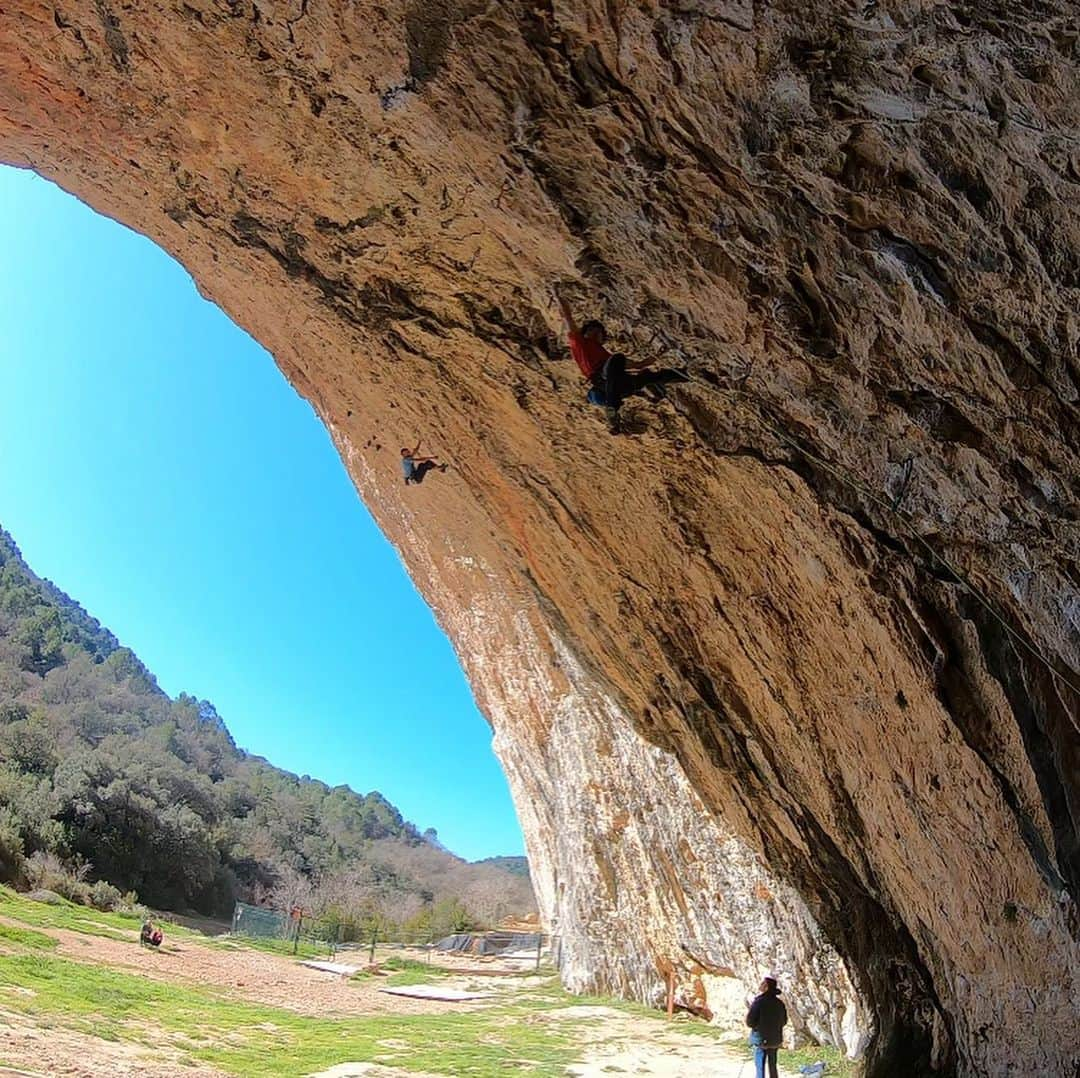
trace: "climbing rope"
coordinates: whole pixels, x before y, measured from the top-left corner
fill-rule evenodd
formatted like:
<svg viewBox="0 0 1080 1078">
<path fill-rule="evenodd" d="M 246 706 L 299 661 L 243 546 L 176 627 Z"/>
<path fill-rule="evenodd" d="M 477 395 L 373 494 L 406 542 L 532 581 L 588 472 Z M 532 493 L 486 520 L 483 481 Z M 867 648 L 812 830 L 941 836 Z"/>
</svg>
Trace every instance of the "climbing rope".
<svg viewBox="0 0 1080 1078">
<path fill-rule="evenodd" d="M 759 415 L 758 419 L 762 426 L 779 440 L 899 521 L 904 531 L 929 554 L 931 559 L 942 567 L 953 580 L 968 592 L 1004 630 L 1011 640 L 1043 664 L 1051 675 L 1080 698 L 1080 684 L 1059 669 L 1044 652 L 1010 624 L 981 589 L 971 582 L 964 573 L 937 550 L 920 534 L 911 520 L 900 508 L 900 503 L 907 488 L 910 470 L 905 478 L 901 495 L 891 504 L 862 482 L 844 469 L 806 448 L 780 428 Z M 740 396 L 763 408 L 768 406 L 761 398 L 743 389 L 713 385 L 688 370 L 687 375 L 691 382 L 707 390 Z M 1072 722 L 1077 725 L 1075 716 Z"/>
</svg>

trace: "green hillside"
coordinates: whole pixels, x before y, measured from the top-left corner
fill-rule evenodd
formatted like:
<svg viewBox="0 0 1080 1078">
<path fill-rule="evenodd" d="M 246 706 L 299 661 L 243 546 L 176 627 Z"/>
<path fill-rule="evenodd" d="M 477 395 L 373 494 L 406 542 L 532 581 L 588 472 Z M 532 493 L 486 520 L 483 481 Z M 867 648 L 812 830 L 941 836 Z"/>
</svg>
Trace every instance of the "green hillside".
<svg viewBox="0 0 1080 1078">
<path fill-rule="evenodd" d="M 290 774 L 238 749 L 211 703 L 186 695 L 170 700 L 138 658 L 67 595 L 29 570 L 11 537 L 0 528 L 0 879 L 20 884 L 34 881 L 58 861 L 88 882 L 102 880 L 159 908 L 227 915 L 235 898 L 329 908 L 359 916 L 425 923 L 434 908 L 459 920 L 491 921 L 535 908 L 528 880 L 513 857 L 469 865 L 424 837 L 377 791 L 366 795 Z"/>
</svg>

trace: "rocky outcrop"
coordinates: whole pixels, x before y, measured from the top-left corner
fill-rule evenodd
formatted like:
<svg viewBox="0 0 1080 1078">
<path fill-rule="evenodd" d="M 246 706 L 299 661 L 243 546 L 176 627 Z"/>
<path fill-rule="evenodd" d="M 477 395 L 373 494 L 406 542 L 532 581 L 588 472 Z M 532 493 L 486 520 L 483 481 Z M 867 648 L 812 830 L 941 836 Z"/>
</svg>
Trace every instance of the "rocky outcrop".
<svg viewBox="0 0 1080 1078">
<path fill-rule="evenodd" d="M 456 643 L 511 777 L 545 914 L 562 935 L 568 982 L 655 998 L 667 973 L 725 964 L 748 978 L 764 959 L 796 977 L 804 1028 L 852 1037 L 871 1028 L 870 1074 L 1071 1075 L 1076 1064 L 1080 783 L 1077 483 L 1080 116 L 1076 12 L 1066 1 L 760 3 L 749 0 L 318 2 L 12 0 L 0 15 L 0 157 L 35 169 L 174 252 L 209 297 L 258 337 L 330 426 L 361 492 Z M 577 310 L 605 317 L 623 349 L 688 364 L 696 380 L 658 408 L 635 404 L 626 437 L 609 437 L 564 355 L 547 289 L 561 279 Z M 401 487 L 395 450 L 420 433 L 455 466 L 416 489 Z"/>
</svg>

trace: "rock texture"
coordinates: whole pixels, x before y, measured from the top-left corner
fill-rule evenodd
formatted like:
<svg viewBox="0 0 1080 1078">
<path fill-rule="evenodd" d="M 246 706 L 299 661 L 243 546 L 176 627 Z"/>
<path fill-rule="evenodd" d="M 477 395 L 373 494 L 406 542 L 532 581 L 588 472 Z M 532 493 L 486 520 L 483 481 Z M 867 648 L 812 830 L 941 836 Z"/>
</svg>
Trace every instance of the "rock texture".
<svg viewBox="0 0 1080 1078">
<path fill-rule="evenodd" d="M 363 495 L 457 644 L 513 784 L 545 914 L 562 935 L 568 981 L 656 998 L 670 969 L 689 982 L 698 962 L 726 964 L 750 979 L 764 957 L 796 976 L 804 1028 L 872 1032 L 870 1074 L 1072 1075 L 1077 1064 L 1080 712 L 1077 502 L 1080 269 L 1080 33 L 1070 0 L 779 2 L 752 0 L 289 0 L 4 0 L 0 12 L 0 158 L 38 171 L 174 252 L 208 295 L 261 340 L 330 426 Z M 560 279 L 578 311 L 604 317 L 624 349 L 689 364 L 697 380 L 659 408 L 636 406 L 629 436 L 611 439 L 565 358 L 547 288 Z M 396 448 L 420 433 L 455 466 L 416 489 L 400 485 Z M 960 586 L 937 558 L 949 558 L 985 599 Z"/>
</svg>

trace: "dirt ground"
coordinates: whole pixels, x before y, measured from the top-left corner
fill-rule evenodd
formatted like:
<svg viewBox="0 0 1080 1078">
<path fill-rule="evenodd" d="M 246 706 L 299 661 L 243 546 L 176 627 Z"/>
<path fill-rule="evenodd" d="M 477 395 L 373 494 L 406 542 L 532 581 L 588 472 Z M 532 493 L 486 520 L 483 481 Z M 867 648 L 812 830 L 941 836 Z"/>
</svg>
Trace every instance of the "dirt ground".
<svg viewBox="0 0 1080 1078">
<path fill-rule="evenodd" d="M 162 981 L 221 987 L 244 999 L 319 1017 L 332 1015 L 417 1014 L 443 1013 L 446 1003 L 385 995 L 379 991 L 381 978 L 359 981 L 305 967 L 292 958 L 245 948 L 227 949 L 184 939 L 168 940 L 160 951 L 134 947 L 128 942 L 61 929 L 44 929 L 61 943 L 56 953 L 74 960 L 128 971 Z M 454 1004 L 456 1009 L 471 1009 L 485 1004 L 480 1001 Z M 361 965 L 361 956 L 339 956 L 336 960 Z"/>
<path fill-rule="evenodd" d="M 61 1027 L 42 1028 L 17 1015 L 0 1010 L 0 1058 L 6 1062 L 0 1065 L 0 1078 L 102 1078 L 106 1076 L 121 1078 L 175 1078 L 178 1074 L 192 1078 L 225 1078 L 221 1072 L 188 1064 L 175 1051 L 164 1045 L 149 1049 L 132 1044 L 110 1041 Z"/>
<path fill-rule="evenodd" d="M 443 969 L 450 969 L 463 975 L 475 975 L 479 977 L 495 977 L 530 973 L 536 969 L 535 957 L 518 958 L 490 955 L 481 956 L 454 952 L 432 952 L 434 962 Z M 420 962 L 428 962 L 429 952 L 423 948 L 411 947 L 399 947 L 379 945 L 375 953 L 376 962 L 382 962 L 394 956 Z M 365 965 L 370 957 L 367 947 L 354 947 L 350 945 L 342 949 L 335 960 Z"/>
<path fill-rule="evenodd" d="M 581 1005 L 530 1016 L 527 1020 L 536 1023 L 561 1022 L 587 1023 L 583 1035 L 583 1060 L 566 1068 L 568 1078 L 607 1078 L 617 1074 L 658 1078 L 753 1078 L 753 1063 L 741 1059 L 725 1046 L 705 1037 L 665 1029 L 657 1023 L 644 1037 L 641 1020 L 609 1007 Z M 362 1063 L 342 1063 L 311 1078 L 430 1078 L 425 1075 Z M 794 1078 L 792 1073 L 781 1066 L 780 1073 L 785 1078 Z"/>
<path fill-rule="evenodd" d="M 583 1019 L 583 1061 L 570 1066 L 566 1073 L 577 1078 L 610 1078 L 611 1074 L 646 1075 L 656 1078 L 753 1078 L 753 1062 L 740 1059 L 728 1046 L 709 1038 L 669 1027 L 658 1021 L 652 1022 L 646 1037 L 641 1019 L 613 1008 L 591 1005 L 579 1005 L 560 1009 L 543 1016 L 553 1021 L 581 1023 Z M 781 1067 L 780 1074 L 787 1078 L 790 1072 Z"/>
<path fill-rule="evenodd" d="M 587 1022 L 587 1031 L 581 1035 L 584 1042 L 581 1062 L 568 1066 L 566 1073 L 569 1078 L 608 1078 L 616 1074 L 654 1078 L 753 1078 L 753 1063 L 738 1058 L 728 1047 L 707 1038 L 674 1031 L 666 1031 L 658 1024 L 644 1037 L 640 1019 L 608 1007 L 582 1005 L 530 1016 L 527 1021 L 540 1023 Z M 430 1078 L 418 1073 L 360 1063 L 342 1063 L 311 1078 Z M 780 1074 L 786 1078 L 793 1078 L 790 1072 L 781 1067 Z"/>
</svg>

